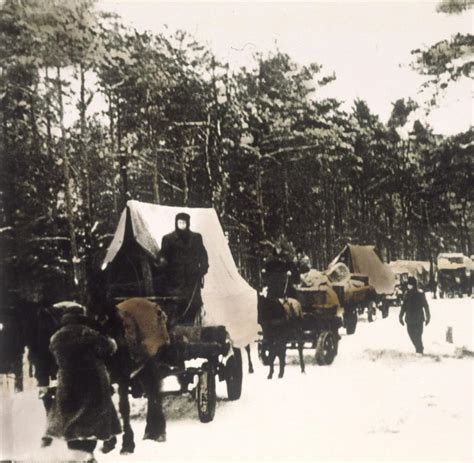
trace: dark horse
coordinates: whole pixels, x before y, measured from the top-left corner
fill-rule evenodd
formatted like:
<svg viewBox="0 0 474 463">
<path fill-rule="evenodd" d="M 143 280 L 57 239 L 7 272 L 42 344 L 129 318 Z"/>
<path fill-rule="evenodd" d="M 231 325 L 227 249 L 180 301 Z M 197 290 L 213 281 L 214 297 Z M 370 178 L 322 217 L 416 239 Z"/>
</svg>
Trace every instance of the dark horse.
<svg viewBox="0 0 474 463">
<path fill-rule="evenodd" d="M 135 447 L 133 431 L 130 422 L 130 414 L 129 393 L 136 397 L 143 395 L 147 397 L 147 410 L 145 434 L 143 438 L 161 442 L 166 440 L 166 421 L 164 416 L 161 390 L 162 374 L 160 356 L 160 349 L 170 343 L 167 327 L 167 317 L 164 311 L 157 304 L 142 298 L 131 298 L 117 305 L 110 304 L 105 309 L 106 318 L 105 323 L 106 333 L 117 341 L 117 353 L 107 362 L 112 382 L 118 384 L 119 404 L 119 409 L 123 422 L 123 432 L 121 453 L 133 453 Z M 104 443 L 103 451 L 107 452 L 115 448 L 115 439 Z"/>
<path fill-rule="evenodd" d="M 106 361 L 112 383 L 118 384 L 119 408 L 123 423 L 123 431 L 121 453 L 133 453 L 135 448 L 134 435 L 130 421 L 130 413 L 129 392 L 136 396 L 145 395 L 148 400 L 145 434 L 144 438 L 163 442 L 166 438 L 166 423 L 162 406 L 160 362 L 160 347 L 166 345 L 169 341 L 166 323 L 167 319 L 165 314 L 158 305 L 142 298 L 132 298 L 117 306 L 112 303 L 103 303 L 100 308 L 101 318 L 100 322 L 91 318 L 90 326 L 115 340 L 117 344 L 117 352 Z M 30 360 L 34 367 L 36 378 L 40 387 L 48 386 L 50 379 L 55 378 L 56 367 L 48 348 L 50 338 L 59 327 L 63 310 L 40 307 L 30 313 L 27 343 L 30 353 Z M 116 437 L 104 442 L 102 451 L 106 453 L 116 447 Z M 47 412 L 53 399 L 54 389 L 42 397 Z M 138 311 L 145 312 L 145 317 L 141 320 L 134 316 Z M 42 445 L 49 445 L 52 441 L 44 436 Z M 142 328 L 146 325 L 145 332 Z"/>
<path fill-rule="evenodd" d="M 263 336 L 261 347 L 262 359 L 265 365 L 269 365 L 270 369 L 268 375 L 268 379 L 272 379 L 274 372 L 274 361 L 278 356 L 279 362 L 279 379 L 284 376 L 286 361 L 286 349 L 289 342 L 296 343 L 298 348 L 301 372 L 305 373 L 305 364 L 303 355 L 304 337 L 301 323 L 303 315 L 301 306 L 297 300 L 292 298 L 281 299 L 273 298 L 267 298 L 258 294 L 258 321 L 262 328 Z"/>
</svg>

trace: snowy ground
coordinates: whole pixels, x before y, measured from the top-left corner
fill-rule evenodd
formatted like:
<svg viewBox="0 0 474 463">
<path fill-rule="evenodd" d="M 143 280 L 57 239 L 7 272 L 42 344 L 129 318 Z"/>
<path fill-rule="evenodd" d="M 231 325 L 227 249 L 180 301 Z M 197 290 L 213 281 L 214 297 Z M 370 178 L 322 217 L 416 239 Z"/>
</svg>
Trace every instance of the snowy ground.
<svg viewBox="0 0 474 463">
<path fill-rule="evenodd" d="M 433 322 L 424 330 L 425 357 L 416 357 L 405 329 L 398 324 L 398 309 L 393 308 L 389 317 L 370 324 L 361 316 L 355 335 L 342 337 L 338 356 L 331 367 L 318 367 L 313 361 L 313 351 L 306 351 L 307 374 L 300 374 L 296 352 L 290 351 L 287 357 L 288 365 L 284 379 L 266 380 L 267 369 L 260 364 L 254 351 L 255 375 L 245 375 L 242 399 L 235 402 L 225 401 L 225 384 L 218 384 L 219 399 L 214 422 L 201 425 L 191 397 L 167 397 L 168 439 L 166 444 L 140 440 L 145 426 L 140 413 L 144 406 L 143 400 L 134 400 L 133 407 L 137 448 L 134 455 L 120 456 L 118 449 L 107 455 L 96 452 L 97 461 L 204 460 L 370 460 L 473 461 L 473 322 L 474 302 L 471 298 L 430 301 Z M 26 392 L 2 397 L 1 433 L 3 458 L 54 461 L 72 459 L 63 442 L 58 442 L 48 449 L 40 449 L 39 442 L 45 423 L 44 411 L 34 388 Z M 452 326 L 454 344 L 445 343 L 447 326 Z"/>
</svg>

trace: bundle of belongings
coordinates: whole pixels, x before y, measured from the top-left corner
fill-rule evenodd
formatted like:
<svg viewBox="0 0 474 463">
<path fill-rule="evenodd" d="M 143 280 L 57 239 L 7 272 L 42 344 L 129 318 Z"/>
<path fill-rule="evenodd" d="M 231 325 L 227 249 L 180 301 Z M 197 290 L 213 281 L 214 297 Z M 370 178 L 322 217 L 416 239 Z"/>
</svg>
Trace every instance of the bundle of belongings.
<svg viewBox="0 0 474 463">
<path fill-rule="evenodd" d="M 338 296 L 332 287 L 329 279 L 325 274 L 314 269 L 310 269 L 307 273 L 300 274 L 300 284 L 295 286 L 298 301 L 300 302 L 305 312 L 318 311 L 324 311 L 338 316 L 342 316 L 343 310 L 340 304 Z"/>
<path fill-rule="evenodd" d="M 348 267 L 343 262 L 338 262 L 331 267 L 327 272 L 328 279 L 332 285 L 343 286 L 344 290 L 344 304 L 356 304 L 367 300 L 375 296 L 375 289 L 369 284 L 367 276 L 358 274 L 351 274 Z"/>
</svg>

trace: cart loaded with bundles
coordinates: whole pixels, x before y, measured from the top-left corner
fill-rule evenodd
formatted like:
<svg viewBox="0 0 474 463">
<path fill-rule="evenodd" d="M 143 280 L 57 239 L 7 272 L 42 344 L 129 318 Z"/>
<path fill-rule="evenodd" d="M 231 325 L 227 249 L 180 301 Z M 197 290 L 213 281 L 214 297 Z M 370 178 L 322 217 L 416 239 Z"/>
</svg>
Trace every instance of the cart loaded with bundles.
<svg viewBox="0 0 474 463">
<path fill-rule="evenodd" d="M 258 307 L 259 315 L 259 322 L 262 327 L 261 335 L 258 341 L 258 348 L 259 356 L 264 365 L 271 365 L 271 345 L 277 332 L 282 330 L 281 324 L 286 325 L 288 333 L 284 336 L 286 349 L 298 349 L 300 353 L 300 361 L 303 365 L 302 371 L 304 371 L 304 363 L 302 359 L 302 349 L 315 349 L 315 360 L 320 365 L 331 365 L 338 351 L 338 343 L 340 338 L 338 330 L 342 325 L 342 315 L 343 311 L 335 291 L 331 288 L 325 275 L 315 270 L 311 270 L 302 276 L 300 283 L 289 287 L 287 281 L 283 298 L 269 298 L 265 295 L 260 295 Z M 280 309 L 281 314 L 280 318 L 274 318 Z"/>
<path fill-rule="evenodd" d="M 338 294 L 331 286 L 327 276 L 313 269 L 307 273 L 302 275 L 300 284 L 295 286 L 296 298 L 301 304 L 303 311 L 303 320 L 302 325 L 304 332 L 305 341 L 311 344 L 315 349 L 316 362 L 320 365 L 330 365 L 336 356 L 338 351 L 338 345 L 340 338 L 338 331 L 342 325 L 343 315 L 344 311 L 340 303 Z"/>
<path fill-rule="evenodd" d="M 344 309 L 344 324 L 347 334 L 353 334 L 356 329 L 358 315 L 366 311 L 369 323 L 375 320 L 378 308 L 381 312 L 383 318 L 388 316 L 390 304 L 389 297 L 395 292 L 395 276 L 389 266 L 381 261 L 375 252 L 374 246 L 347 245 L 343 250 L 330 264 L 325 273 L 328 277 L 332 286 L 338 293 L 340 302 Z"/>
</svg>

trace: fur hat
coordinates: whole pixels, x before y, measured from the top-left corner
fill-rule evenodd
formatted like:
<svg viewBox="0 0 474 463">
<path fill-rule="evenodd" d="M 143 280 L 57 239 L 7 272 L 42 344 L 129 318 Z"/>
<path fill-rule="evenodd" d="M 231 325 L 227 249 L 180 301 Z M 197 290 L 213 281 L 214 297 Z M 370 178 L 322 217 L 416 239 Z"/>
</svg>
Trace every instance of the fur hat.
<svg viewBox="0 0 474 463">
<path fill-rule="evenodd" d="M 175 218 L 175 223 L 176 227 L 177 225 L 178 220 L 182 220 L 186 222 L 188 229 L 190 226 L 190 215 L 184 212 L 181 212 L 177 214 Z"/>
</svg>

